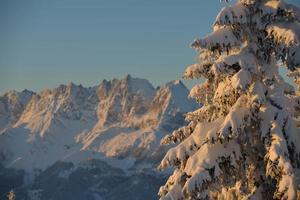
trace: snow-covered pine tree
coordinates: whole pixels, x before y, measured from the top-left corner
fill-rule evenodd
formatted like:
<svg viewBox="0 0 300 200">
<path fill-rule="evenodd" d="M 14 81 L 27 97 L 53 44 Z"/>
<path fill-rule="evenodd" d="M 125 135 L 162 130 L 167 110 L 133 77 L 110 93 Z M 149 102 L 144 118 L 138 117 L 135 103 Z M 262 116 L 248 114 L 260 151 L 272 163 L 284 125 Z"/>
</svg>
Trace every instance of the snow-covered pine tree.
<svg viewBox="0 0 300 200">
<path fill-rule="evenodd" d="M 183 77 L 194 79 L 203 77 L 206 81 L 192 88 L 190 95 L 203 105 L 200 109 L 187 114 L 186 118 L 189 122 L 188 126 L 183 127 L 164 138 L 162 142 L 166 144 L 174 142 L 179 144 L 169 150 L 158 168 L 174 167 L 174 172 L 160 189 L 159 194 L 162 199 L 285 199 L 296 200 L 299 189 L 300 147 L 300 131 L 295 122 L 295 108 L 299 99 L 296 95 L 294 87 L 286 83 L 278 72 L 279 67 L 287 67 L 291 72 L 300 68 L 300 10 L 295 6 L 279 0 L 238 0 L 234 5 L 223 8 L 216 18 L 213 28 L 213 32 L 204 38 L 195 40 L 191 46 L 199 52 L 198 63 L 187 67 Z"/>
</svg>

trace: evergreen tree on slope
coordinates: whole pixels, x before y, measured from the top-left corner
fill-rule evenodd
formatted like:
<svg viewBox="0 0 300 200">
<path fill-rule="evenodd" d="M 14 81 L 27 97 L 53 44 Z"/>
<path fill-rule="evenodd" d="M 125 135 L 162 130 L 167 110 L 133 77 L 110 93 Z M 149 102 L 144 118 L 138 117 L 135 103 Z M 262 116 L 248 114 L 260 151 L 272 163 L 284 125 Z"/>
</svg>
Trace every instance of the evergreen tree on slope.
<svg viewBox="0 0 300 200">
<path fill-rule="evenodd" d="M 159 194 L 162 199 L 284 199 L 292 200 L 297 199 L 299 189 L 300 149 L 300 131 L 295 122 L 295 108 L 299 106 L 299 99 L 293 87 L 285 82 L 278 72 L 280 66 L 287 67 L 291 73 L 300 69 L 300 9 L 283 1 L 271 0 L 239 0 L 232 6 L 223 8 L 217 17 L 213 26 L 213 32 L 204 38 L 195 40 L 191 46 L 199 52 L 198 63 L 187 67 L 183 78 L 197 79 L 201 77 L 205 78 L 205 82 L 192 88 L 190 95 L 203 105 L 200 109 L 187 114 L 186 118 L 189 122 L 188 126 L 183 127 L 164 138 L 162 142 L 166 144 L 174 142 L 179 144 L 169 150 L 160 164 L 159 168 L 175 167 L 174 172 L 160 189 Z"/>
</svg>

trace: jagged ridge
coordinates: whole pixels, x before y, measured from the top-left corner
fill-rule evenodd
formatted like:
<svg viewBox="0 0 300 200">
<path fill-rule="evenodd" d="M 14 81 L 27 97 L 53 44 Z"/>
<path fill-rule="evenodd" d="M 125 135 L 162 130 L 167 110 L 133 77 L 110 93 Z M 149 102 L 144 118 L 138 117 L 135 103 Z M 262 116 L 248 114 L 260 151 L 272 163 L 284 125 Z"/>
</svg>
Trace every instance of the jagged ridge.
<svg viewBox="0 0 300 200">
<path fill-rule="evenodd" d="M 86 88 L 81 85 L 69 84 L 60 86 L 54 89 L 46 89 L 37 94 L 27 90 L 20 92 L 9 92 L 0 98 L 0 128 L 1 132 L 0 139 L 0 160 L 5 166 L 31 170 L 35 168 L 44 169 L 58 160 L 62 160 L 78 162 L 92 156 L 104 157 L 129 158 L 136 160 L 142 160 L 153 161 L 158 159 L 164 151 L 160 145 L 160 140 L 165 134 L 185 124 L 183 114 L 196 108 L 197 104 L 187 98 L 189 91 L 180 81 L 173 81 L 161 87 L 155 88 L 146 79 L 133 78 L 129 75 L 120 80 L 114 79 L 110 81 L 104 80 L 98 86 Z"/>
</svg>

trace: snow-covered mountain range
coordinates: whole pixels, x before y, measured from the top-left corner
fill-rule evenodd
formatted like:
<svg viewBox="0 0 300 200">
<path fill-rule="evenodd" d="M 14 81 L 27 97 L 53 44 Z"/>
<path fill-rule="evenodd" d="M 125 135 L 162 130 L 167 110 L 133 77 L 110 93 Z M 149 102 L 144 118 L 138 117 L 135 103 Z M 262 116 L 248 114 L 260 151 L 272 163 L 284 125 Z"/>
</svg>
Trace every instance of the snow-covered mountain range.
<svg viewBox="0 0 300 200">
<path fill-rule="evenodd" d="M 71 83 L 52 89 L 47 89 L 37 93 L 26 90 L 21 92 L 11 91 L 0 97 L 0 161 L 4 166 L 31 172 L 35 170 L 43 170 L 50 166 L 57 161 L 62 161 L 78 163 L 89 158 L 97 158 L 106 160 L 116 166 L 129 167 L 126 163 L 130 163 L 130 167 L 134 163 L 155 163 L 161 159 L 161 155 L 165 153 L 165 149 L 160 144 L 160 140 L 164 135 L 181 126 L 185 123 L 183 114 L 196 108 L 197 104 L 192 100 L 188 99 L 188 89 L 179 81 L 173 81 L 161 87 L 155 88 L 145 79 L 133 78 L 128 75 L 121 80 L 102 81 L 98 86 L 86 88 L 82 86 Z"/>
<path fill-rule="evenodd" d="M 86 88 L 72 83 L 36 93 L 26 90 L 21 92 L 9 91 L 0 97 L 0 198 L 5 198 L 12 188 L 16 195 L 25 199 L 131 199 L 144 199 L 145 195 L 151 199 L 155 199 L 159 187 L 165 180 L 166 176 L 161 176 L 155 169 L 167 149 L 159 143 L 165 135 L 185 124 L 184 114 L 197 108 L 199 104 L 188 98 L 189 90 L 179 81 L 172 81 L 163 86 L 155 88 L 146 79 L 133 78 L 129 75 L 120 80 L 114 79 L 110 81 L 104 80 L 98 86 Z"/>
</svg>

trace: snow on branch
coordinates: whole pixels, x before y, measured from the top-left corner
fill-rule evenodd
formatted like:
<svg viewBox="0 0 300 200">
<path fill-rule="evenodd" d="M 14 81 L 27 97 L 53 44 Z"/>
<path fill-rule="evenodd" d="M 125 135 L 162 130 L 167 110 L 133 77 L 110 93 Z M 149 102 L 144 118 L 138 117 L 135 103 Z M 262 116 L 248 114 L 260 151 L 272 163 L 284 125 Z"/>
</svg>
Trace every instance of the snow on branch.
<svg viewBox="0 0 300 200">
<path fill-rule="evenodd" d="M 219 27 L 224 26 L 222 25 L 243 24 L 247 24 L 249 21 L 248 16 L 248 12 L 246 6 L 241 3 L 238 3 L 234 5 L 229 7 L 224 7 L 217 16 L 213 27 L 219 29 Z"/>
<path fill-rule="evenodd" d="M 195 99 L 195 100 L 203 105 L 206 105 L 210 103 L 212 103 L 208 100 L 213 97 L 214 93 L 213 95 L 212 89 L 213 85 L 208 82 L 210 81 L 205 81 L 204 83 L 196 85 L 192 88 L 190 92 L 189 97 Z"/>
<path fill-rule="evenodd" d="M 262 0 L 238 0 L 239 3 L 242 3 L 246 5 L 250 5 L 261 1 Z"/>
<path fill-rule="evenodd" d="M 300 24 L 295 23 L 291 24 L 281 24 L 283 23 L 275 25 L 273 24 L 267 27 L 267 29 L 268 37 L 277 43 L 279 43 L 283 44 L 288 47 L 296 45 L 299 45 L 300 29 Z"/>
<path fill-rule="evenodd" d="M 192 155 L 202 146 L 209 141 L 206 139 L 208 134 L 216 134 L 218 128 L 222 120 L 218 120 L 211 123 L 199 123 L 196 127 L 192 134 L 182 142 L 175 147 L 171 148 L 167 153 L 161 162 L 160 166 L 158 167 L 161 169 L 172 166 L 179 166 L 183 165 L 184 166 L 186 161 L 188 157 Z"/>
<path fill-rule="evenodd" d="M 266 2 L 261 8 L 263 13 L 274 14 L 275 14 L 282 11 L 287 9 L 287 4 L 280 0 L 272 0 L 270 1 L 266 1 Z"/>
<path fill-rule="evenodd" d="M 185 173 L 190 177 L 186 182 L 182 190 L 186 193 L 191 193 L 196 190 L 202 188 L 207 183 L 216 178 L 223 173 L 220 167 L 219 163 L 226 162 L 233 167 L 236 166 L 236 161 L 241 158 L 240 149 L 238 145 L 235 141 L 231 141 L 226 144 L 215 143 L 217 144 L 211 144 L 207 143 L 200 148 L 187 162 L 186 166 L 184 169 Z M 228 171 L 225 173 L 229 173 Z"/>
<path fill-rule="evenodd" d="M 207 143 L 213 143 L 218 140 L 224 141 L 231 137 L 235 136 L 242 132 L 244 127 L 246 123 L 249 119 L 250 111 L 245 108 L 240 107 L 245 104 L 245 98 L 241 98 L 237 102 L 228 115 L 224 118 L 220 118 L 214 122 L 208 123 L 199 123 L 194 130 L 190 136 L 175 147 L 169 150 L 160 165 L 160 168 L 165 168 L 173 165 L 178 166 L 185 164 L 187 158 L 194 154 L 197 150 Z"/>
<path fill-rule="evenodd" d="M 209 74 L 208 73 L 212 64 L 210 63 L 203 63 L 199 64 L 194 64 L 187 67 L 184 73 L 183 78 L 186 79 L 197 79 L 201 77 L 208 78 L 209 76 Z"/>
<path fill-rule="evenodd" d="M 275 195 L 278 199 L 289 199 L 291 200 L 296 199 L 295 178 L 294 171 L 290 161 L 287 155 L 289 154 L 287 145 L 282 132 L 279 126 L 274 122 L 271 129 L 271 144 L 265 158 L 267 161 L 267 169 L 266 173 L 270 176 L 278 180 L 279 186 Z"/>
<path fill-rule="evenodd" d="M 183 199 L 184 197 L 182 190 L 182 188 L 180 187 L 182 180 L 183 178 L 184 180 L 185 175 L 183 172 L 177 169 L 175 169 L 174 173 L 169 178 L 166 185 L 161 187 L 160 187 L 158 195 L 163 196 L 159 199 L 162 200 L 168 200 L 173 199 L 171 200 Z"/>
<path fill-rule="evenodd" d="M 235 73 L 239 71 L 240 69 L 244 69 L 248 71 L 253 73 L 257 73 L 257 69 L 258 65 L 257 59 L 253 53 L 249 52 L 247 47 L 244 47 L 242 50 L 237 52 L 238 53 L 227 55 L 222 55 L 217 59 L 213 65 L 212 69 L 214 74 L 217 75 L 221 73 L 229 73 L 227 72 L 231 70 L 231 72 Z"/>
<path fill-rule="evenodd" d="M 232 77 L 232 87 L 237 90 L 241 89 L 242 90 L 246 90 L 252 81 L 252 78 L 250 72 L 246 70 L 243 69 L 241 70 Z"/>
<path fill-rule="evenodd" d="M 241 45 L 240 37 L 238 32 L 234 33 L 231 27 L 225 27 L 217 30 L 202 39 L 197 39 L 191 44 L 192 48 L 199 49 L 197 50 L 204 49 L 208 49 L 212 51 L 216 51 L 220 53 L 227 50 L 227 49 L 231 49 L 232 47 L 236 47 Z"/>
<path fill-rule="evenodd" d="M 247 99 L 245 96 L 241 96 L 232 107 L 229 112 L 224 119 L 218 130 L 216 135 L 209 135 L 208 137 L 210 140 L 214 138 L 216 139 L 214 140 L 227 141 L 234 137 L 236 137 L 243 132 L 245 127 L 249 125 L 250 121 L 251 109 L 250 109 L 244 106 L 247 105 Z"/>
<path fill-rule="evenodd" d="M 266 42 L 265 46 L 270 46 L 270 50 L 274 51 L 276 55 L 277 58 L 282 60 L 290 70 L 294 71 L 295 69 L 300 67 L 300 23 L 296 22 L 290 22 L 284 23 L 280 22 L 282 23 L 273 23 L 267 26 L 266 30 L 267 32 L 267 37 L 265 41 Z"/>
<path fill-rule="evenodd" d="M 167 135 L 161 140 L 161 144 L 164 145 L 169 144 L 173 142 L 174 143 L 181 142 L 191 135 L 195 128 L 196 122 L 195 124 L 192 120 L 187 126 L 182 127 L 177 130 L 176 130 L 171 133 L 173 134 Z"/>
</svg>

